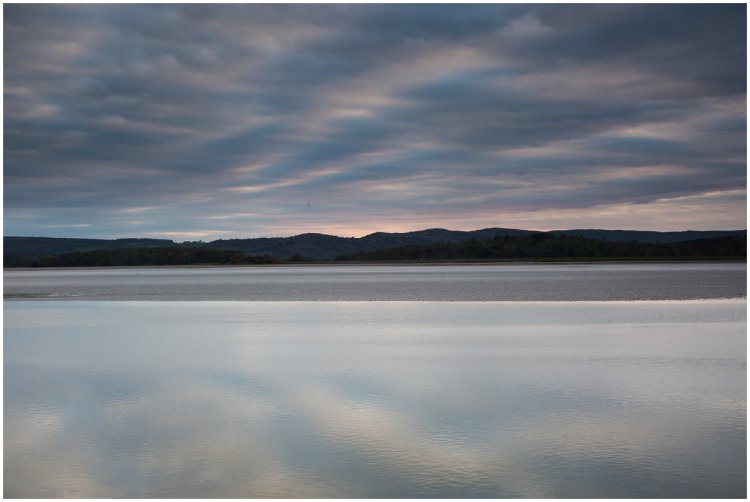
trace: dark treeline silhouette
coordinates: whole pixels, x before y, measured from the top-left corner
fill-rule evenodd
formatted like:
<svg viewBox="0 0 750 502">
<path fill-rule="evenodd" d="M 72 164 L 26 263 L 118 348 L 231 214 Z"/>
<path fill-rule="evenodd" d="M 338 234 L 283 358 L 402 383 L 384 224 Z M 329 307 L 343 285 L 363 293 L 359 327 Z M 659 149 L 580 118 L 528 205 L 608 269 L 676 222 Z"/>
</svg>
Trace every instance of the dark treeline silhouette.
<svg viewBox="0 0 750 502">
<path fill-rule="evenodd" d="M 342 255 L 371 252 L 391 248 L 407 246 L 426 246 L 451 242 L 456 243 L 472 239 L 483 240 L 506 236 L 521 236 L 544 233 L 535 231 L 495 227 L 468 231 L 459 231 L 436 228 L 400 233 L 377 232 L 361 237 L 343 237 L 314 233 L 307 233 L 289 237 L 222 239 L 209 242 L 196 241 L 179 243 L 164 239 L 124 238 L 111 240 L 97 239 L 30 237 L 7 236 L 3 238 L 3 248 L 7 263 L 15 263 L 25 259 L 45 257 L 67 253 L 92 251 L 106 249 L 161 247 L 202 248 L 240 252 L 245 256 L 272 256 L 280 260 L 290 260 L 295 257 L 311 261 L 328 261 Z M 586 229 L 552 230 L 549 234 L 581 237 L 597 240 L 648 243 L 673 243 L 696 239 L 703 239 L 746 235 L 746 230 L 656 232 L 650 231 Z"/>
<path fill-rule="evenodd" d="M 5 267 L 73 267 L 179 265 L 215 264 L 220 265 L 267 264 L 280 263 L 277 259 L 270 256 L 246 256 L 239 252 L 232 251 L 186 247 L 155 247 L 147 248 L 104 249 L 85 252 L 76 252 L 38 258 L 17 259 L 5 257 Z"/>
<path fill-rule="evenodd" d="M 673 243 L 645 243 L 633 241 L 607 241 L 574 236 L 540 233 L 520 236 L 500 236 L 484 240 L 472 239 L 455 243 L 444 243 L 416 246 L 404 246 L 363 253 L 346 254 L 337 257 L 336 261 L 369 261 L 460 260 L 554 260 L 558 259 L 579 260 L 694 259 L 746 259 L 746 237 L 728 237 L 692 240 Z"/>
<path fill-rule="evenodd" d="M 577 261 L 600 260 L 746 260 L 746 236 L 738 236 L 688 240 L 679 242 L 646 243 L 635 241 L 610 241 L 563 234 L 534 233 L 525 235 L 507 235 L 484 239 L 472 238 L 458 242 L 445 242 L 422 245 L 409 245 L 364 252 L 343 254 L 335 257 L 335 261 L 509 261 L 562 260 Z M 4 267 L 65 267 L 183 265 L 211 264 L 222 265 L 297 263 L 309 260 L 299 252 L 283 259 L 267 254 L 250 256 L 240 251 L 177 244 L 163 247 L 132 247 L 71 252 L 42 257 L 5 254 Z"/>
<path fill-rule="evenodd" d="M 36 258 L 75 252 L 85 252 L 106 249 L 165 247 L 178 245 L 172 241 L 164 239 L 134 238 L 106 239 L 64 238 L 34 237 L 3 237 L 5 256 L 9 256 L 15 260 L 29 258 Z"/>
</svg>

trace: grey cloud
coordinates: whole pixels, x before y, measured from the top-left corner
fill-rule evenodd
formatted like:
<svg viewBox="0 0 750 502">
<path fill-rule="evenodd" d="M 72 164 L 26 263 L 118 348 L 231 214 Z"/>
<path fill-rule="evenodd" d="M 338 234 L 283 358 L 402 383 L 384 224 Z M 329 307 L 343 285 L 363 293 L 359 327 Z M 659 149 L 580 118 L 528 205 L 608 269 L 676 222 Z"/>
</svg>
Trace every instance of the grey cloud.
<svg viewBox="0 0 750 502">
<path fill-rule="evenodd" d="M 707 91 L 743 93 L 745 88 L 745 65 L 726 64 L 726 58 L 739 62 L 744 60 L 746 52 L 745 19 L 746 5 L 719 5 L 623 6 L 611 5 L 589 6 L 575 11 L 560 5 L 538 10 L 539 19 L 554 30 L 555 35 L 532 41 L 518 51 L 518 55 L 548 62 L 582 62 L 613 59 L 628 65 L 645 66 L 669 74 L 674 78 L 692 78 L 704 81 Z"/>
<path fill-rule="evenodd" d="M 10 5 L 5 6 L 5 185 L 6 233 L 26 234 L 42 232 L 12 215 L 35 214 L 48 224 L 79 223 L 78 215 L 94 210 L 103 226 L 109 217 L 112 236 L 133 228 L 122 227 L 114 207 L 154 206 L 165 231 L 188 226 L 206 214 L 266 211 L 284 221 L 294 217 L 299 197 L 323 201 L 352 215 L 388 211 L 395 217 L 414 211 L 432 211 L 440 200 L 448 211 L 487 211 L 487 226 L 503 224 L 492 219 L 492 208 L 522 207 L 542 211 L 632 201 L 645 204 L 668 196 L 744 188 L 746 181 L 745 50 L 745 5 L 122 5 Z M 653 172 L 640 171 L 627 181 L 617 182 L 619 169 L 654 168 Z M 336 222 L 338 213 L 320 211 L 321 221 Z M 57 207 L 78 211 L 70 222 Z M 534 193 L 517 187 L 532 182 L 539 187 Z M 253 226 L 234 229 L 253 235 Z"/>
</svg>

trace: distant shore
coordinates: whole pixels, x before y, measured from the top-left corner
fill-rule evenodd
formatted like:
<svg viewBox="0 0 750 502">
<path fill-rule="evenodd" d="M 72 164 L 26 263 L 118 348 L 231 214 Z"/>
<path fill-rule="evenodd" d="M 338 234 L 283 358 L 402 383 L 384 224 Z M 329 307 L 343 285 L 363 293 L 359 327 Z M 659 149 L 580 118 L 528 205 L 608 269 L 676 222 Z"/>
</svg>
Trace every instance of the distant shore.
<svg viewBox="0 0 750 502">
<path fill-rule="evenodd" d="M 747 263 L 746 259 L 675 259 L 615 259 L 555 260 L 557 259 L 491 261 L 487 260 L 475 260 L 447 261 L 443 260 L 395 261 L 315 261 L 269 264 L 200 264 L 178 265 L 142 265 L 120 266 L 62 267 L 3 267 L 4 272 L 14 271 L 57 270 L 115 270 L 119 269 L 126 270 L 151 269 L 155 268 L 164 269 L 191 269 L 224 268 L 228 269 L 239 268 L 297 268 L 313 266 L 318 267 L 393 266 L 439 266 L 462 265 L 482 266 L 501 265 L 507 266 L 536 264 L 541 265 L 584 265 L 607 264 L 638 264 L 661 263 L 665 264 L 694 263 Z"/>
</svg>

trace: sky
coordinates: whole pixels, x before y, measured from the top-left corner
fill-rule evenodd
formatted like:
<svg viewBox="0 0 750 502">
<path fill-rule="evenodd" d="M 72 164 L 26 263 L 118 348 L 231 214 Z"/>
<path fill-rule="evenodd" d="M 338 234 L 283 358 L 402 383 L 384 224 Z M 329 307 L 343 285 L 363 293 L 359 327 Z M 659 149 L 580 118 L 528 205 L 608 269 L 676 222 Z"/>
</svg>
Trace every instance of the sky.
<svg viewBox="0 0 750 502">
<path fill-rule="evenodd" d="M 311 232 L 357 237 L 377 231 L 401 232 L 437 227 L 461 230 L 497 227 L 543 230 L 581 228 L 663 230 L 744 229 L 747 215 L 746 5 L 652 4 L 484 4 L 462 5 L 434 4 L 223 4 L 4 4 L 4 235 L 110 238 L 147 237 L 192 240 L 292 235 Z"/>
</svg>

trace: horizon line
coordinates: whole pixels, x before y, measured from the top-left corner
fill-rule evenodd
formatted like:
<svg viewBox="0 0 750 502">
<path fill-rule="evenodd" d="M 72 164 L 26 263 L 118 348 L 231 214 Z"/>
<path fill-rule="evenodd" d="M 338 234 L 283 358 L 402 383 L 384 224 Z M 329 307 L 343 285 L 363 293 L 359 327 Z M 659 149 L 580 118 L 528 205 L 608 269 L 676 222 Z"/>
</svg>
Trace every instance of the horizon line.
<svg viewBox="0 0 750 502">
<path fill-rule="evenodd" d="M 574 228 L 543 230 L 503 227 L 487 227 L 470 230 L 457 230 L 441 227 L 430 227 L 422 229 L 400 232 L 377 231 L 357 236 L 338 235 L 319 232 L 303 232 L 298 234 L 245 237 L 218 237 L 214 239 L 205 241 L 201 238 L 193 239 L 188 238 L 182 239 L 154 236 L 101 237 L 52 237 L 40 235 L 3 235 L 3 238 L 34 238 L 59 239 L 106 240 L 147 239 L 156 240 L 166 240 L 179 243 L 190 242 L 213 242 L 217 240 L 230 240 L 292 238 L 307 235 L 321 235 L 342 238 L 360 239 L 377 234 L 406 234 L 437 230 L 468 233 L 487 230 L 503 230 L 544 233 L 574 231 L 638 232 L 659 233 L 706 232 L 747 232 L 747 228 L 696 230 L 692 229 L 680 230 L 644 230 L 616 228 L 612 229 L 604 228 Z"/>
</svg>

